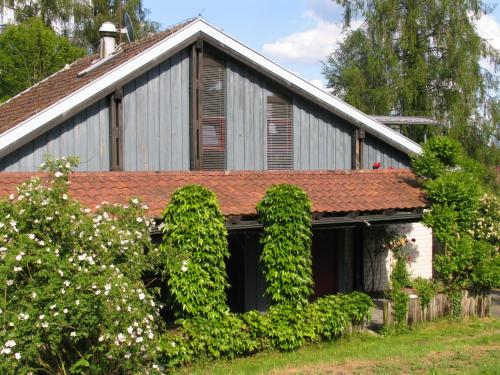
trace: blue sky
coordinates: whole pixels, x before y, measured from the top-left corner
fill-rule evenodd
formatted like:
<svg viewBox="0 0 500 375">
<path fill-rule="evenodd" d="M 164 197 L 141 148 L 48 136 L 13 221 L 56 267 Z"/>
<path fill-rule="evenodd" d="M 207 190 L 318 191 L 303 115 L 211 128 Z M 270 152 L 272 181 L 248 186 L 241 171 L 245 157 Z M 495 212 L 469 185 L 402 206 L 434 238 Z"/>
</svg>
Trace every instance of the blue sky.
<svg viewBox="0 0 500 375">
<path fill-rule="evenodd" d="M 150 10 L 150 19 L 161 23 L 163 28 L 189 18 L 197 16 L 199 13 L 213 25 L 223 30 L 231 36 L 305 79 L 320 86 L 324 84 L 321 61 L 325 60 L 329 52 L 333 51 L 344 35 L 341 30 L 342 8 L 330 0 L 256 0 L 252 1 L 218 0 L 185 0 L 181 1 L 143 0 L 144 6 Z M 500 50 L 500 9 L 498 5 L 493 14 L 483 18 L 478 25 L 478 30 L 482 36 L 489 39 Z"/>
</svg>

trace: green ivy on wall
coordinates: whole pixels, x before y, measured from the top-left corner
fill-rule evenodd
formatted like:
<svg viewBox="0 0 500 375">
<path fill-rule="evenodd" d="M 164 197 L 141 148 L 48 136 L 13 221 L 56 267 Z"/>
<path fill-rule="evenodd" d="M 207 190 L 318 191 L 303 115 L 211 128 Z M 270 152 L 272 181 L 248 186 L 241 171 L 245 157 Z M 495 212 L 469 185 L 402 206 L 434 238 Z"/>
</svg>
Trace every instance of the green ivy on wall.
<svg viewBox="0 0 500 375">
<path fill-rule="evenodd" d="M 164 239 L 161 246 L 164 256 L 168 279 L 167 283 L 176 308 L 175 312 L 177 317 L 197 317 L 220 313 L 228 310 L 226 303 L 226 289 L 228 285 L 227 276 L 225 268 L 225 260 L 229 255 L 225 221 L 214 193 L 199 185 L 189 185 L 179 189 L 173 193 L 169 204 L 163 214 L 164 225 L 162 229 Z"/>
<path fill-rule="evenodd" d="M 306 306 L 309 298 L 312 293 L 313 280 L 312 276 L 311 241 L 312 234 L 311 227 L 311 203 L 306 193 L 298 187 L 286 184 L 270 186 L 262 200 L 257 206 L 259 218 L 264 227 L 261 243 L 264 247 L 261 259 L 267 284 L 266 292 L 274 304 L 281 304 L 285 303 L 295 307 Z"/>
</svg>

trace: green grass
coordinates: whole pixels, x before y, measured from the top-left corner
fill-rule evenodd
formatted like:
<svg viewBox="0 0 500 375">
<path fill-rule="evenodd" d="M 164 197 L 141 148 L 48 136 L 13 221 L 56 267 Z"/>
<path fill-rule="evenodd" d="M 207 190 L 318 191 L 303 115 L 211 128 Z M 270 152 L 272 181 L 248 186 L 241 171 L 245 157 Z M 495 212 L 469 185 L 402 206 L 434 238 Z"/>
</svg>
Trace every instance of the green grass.
<svg viewBox="0 0 500 375">
<path fill-rule="evenodd" d="M 290 373 L 303 374 L 339 373 L 344 374 L 398 374 L 402 373 L 433 374 L 500 374 L 500 321 L 493 319 L 451 321 L 446 320 L 418 327 L 409 332 L 397 335 L 381 336 L 358 334 L 329 343 L 306 346 L 300 350 L 288 353 L 268 352 L 245 358 L 199 363 L 179 370 L 179 373 L 200 374 L 263 374 L 267 373 L 286 374 Z"/>
</svg>

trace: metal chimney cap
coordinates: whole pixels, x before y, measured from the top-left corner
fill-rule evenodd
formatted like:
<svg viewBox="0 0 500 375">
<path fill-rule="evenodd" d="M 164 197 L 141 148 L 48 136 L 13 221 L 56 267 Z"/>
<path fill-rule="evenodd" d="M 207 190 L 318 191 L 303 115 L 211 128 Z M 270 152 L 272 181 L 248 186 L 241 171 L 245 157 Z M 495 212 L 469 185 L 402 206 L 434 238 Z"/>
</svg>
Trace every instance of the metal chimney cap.
<svg viewBox="0 0 500 375">
<path fill-rule="evenodd" d="M 99 31 L 101 34 L 116 34 L 118 31 L 116 27 L 113 23 L 108 21 L 103 23 L 100 28 Z"/>
</svg>

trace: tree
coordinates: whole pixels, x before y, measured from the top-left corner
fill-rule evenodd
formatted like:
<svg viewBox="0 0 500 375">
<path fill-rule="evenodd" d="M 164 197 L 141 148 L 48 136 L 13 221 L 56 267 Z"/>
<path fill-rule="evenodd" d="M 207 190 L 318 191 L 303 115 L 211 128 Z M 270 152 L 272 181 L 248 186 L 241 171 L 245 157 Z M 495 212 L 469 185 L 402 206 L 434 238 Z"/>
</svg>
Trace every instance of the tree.
<svg viewBox="0 0 500 375">
<path fill-rule="evenodd" d="M 41 18 L 46 25 L 52 27 L 73 40 L 74 44 L 92 51 L 98 50 L 100 37 L 98 31 L 103 22 L 109 21 L 113 22 L 119 26 L 123 26 L 123 15 L 126 11 L 130 15 L 137 38 L 149 33 L 158 30 L 160 24 L 147 20 L 148 10 L 143 7 L 142 0 L 95 0 L 91 1 L 81 0 L 0 0 L 0 6 L 10 7 L 15 10 L 16 19 L 21 22 L 35 16 Z"/>
<path fill-rule="evenodd" d="M 68 63 L 85 54 L 85 50 L 72 45 L 68 39 L 58 35 L 38 18 L 32 18 L 21 24 L 8 26 L 0 36 L 0 102 L 1 102 L 29 87 L 64 67 Z"/>
<path fill-rule="evenodd" d="M 330 55 L 324 67 L 324 73 L 335 93 L 351 104 L 368 113 L 374 114 L 419 115 L 434 117 L 443 125 L 442 131 L 461 141 L 468 153 L 480 160 L 493 164 L 498 161 L 498 154 L 484 148 L 494 137 L 499 121 L 498 77 L 481 66 L 480 59 L 487 59 L 496 69 L 500 60 L 500 53 L 478 35 L 475 23 L 482 16 L 490 11 L 481 0 L 445 0 L 439 1 L 423 0 L 334 0 L 344 8 L 344 26 L 350 26 L 352 18 L 360 15 L 364 20 L 362 26 L 350 32 L 337 50 Z"/>
</svg>

